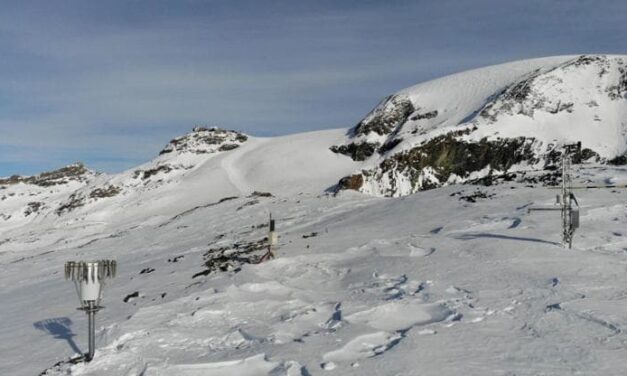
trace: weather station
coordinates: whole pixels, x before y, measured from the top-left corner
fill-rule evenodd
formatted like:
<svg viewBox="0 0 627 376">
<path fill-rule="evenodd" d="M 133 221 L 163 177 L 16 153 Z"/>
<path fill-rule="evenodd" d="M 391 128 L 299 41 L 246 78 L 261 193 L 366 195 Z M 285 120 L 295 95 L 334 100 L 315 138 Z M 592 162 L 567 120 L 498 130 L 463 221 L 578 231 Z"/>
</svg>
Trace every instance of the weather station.
<svg viewBox="0 0 627 376">
<path fill-rule="evenodd" d="M 114 278 L 116 274 L 117 264 L 115 260 L 101 260 L 97 261 L 69 261 L 65 263 L 65 276 L 66 280 L 73 280 L 79 300 L 81 306 L 77 309 L 84 311 L 88 316 L 88 344 L 89 348 L 88 353 L 83 355 L 83 358 L 87 363 L 93 359 L 95 351 L 95 314 L 104 307 L 100 305 L 102 295 L 106 280 Z"/>
</svg>

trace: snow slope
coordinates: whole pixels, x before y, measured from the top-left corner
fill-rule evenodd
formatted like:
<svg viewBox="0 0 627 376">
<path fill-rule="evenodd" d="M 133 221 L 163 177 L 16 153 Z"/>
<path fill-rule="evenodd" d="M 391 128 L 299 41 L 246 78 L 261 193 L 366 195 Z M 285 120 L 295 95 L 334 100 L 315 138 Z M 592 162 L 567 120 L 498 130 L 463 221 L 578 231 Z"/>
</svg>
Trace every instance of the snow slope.
<svg viewBox="0 0 627 376">
<path fill-rule="evenodd" d="M 1 374 L 33 375 L 85 348 L 85 314 L 74 310 L 76 299 L 71 283 L 63 280 L 61 271 L 64 260 L 80 258 L 116 258 L 119 263 L 120 275 L 107 286 L 104 303 L 107 308 L 98 314 L 98 351 L 92 363 L 50 369 L 47 374 L 100 375 L 318 375 L 384 375 L 405 374 L 438 375 L 533 374 L 619 375 L 624 373 L 626 309 L 624 302 L 626 235 L 623 230 L 627 219 L 623 191 L 581 191 L 582 226 L 571 252 L 559 246 L 559 217 L 554 213 L 526 215 L 527 205 L 551 203 L 554 192 L 543 188 L 527 188 L 514 184 L 491 187 L 445 187 L 398 199 L 381 199 L 346 192 L 337 197 L 304 195 L 288 197 L 240 198 L 196 210 L 175 220 L 143 224 L 132 228 L 113 222 L 95 228 L 87 223 L 70 229 L 61 227 L 30 235 L 31 251 L 17 251 L 24 237 L 2 245 L 1 314 Z M 240 269 L 191 278 L 203 268 L 203 254 L 212 248 L 262 239 L 269 210 L 277 218 L 280 243 L 277 259 L 260 265 L 243 265 Z M 579 181 L 627 180 L 625 169 L 579 171 Z M 461 199 L 480 189 L 490 198 L 471 203 Z M 63 241 L 50 246 L 49 237 L 63 237 Z M 138 296 L 123 302 L 136 291 Z"/>
</svg>

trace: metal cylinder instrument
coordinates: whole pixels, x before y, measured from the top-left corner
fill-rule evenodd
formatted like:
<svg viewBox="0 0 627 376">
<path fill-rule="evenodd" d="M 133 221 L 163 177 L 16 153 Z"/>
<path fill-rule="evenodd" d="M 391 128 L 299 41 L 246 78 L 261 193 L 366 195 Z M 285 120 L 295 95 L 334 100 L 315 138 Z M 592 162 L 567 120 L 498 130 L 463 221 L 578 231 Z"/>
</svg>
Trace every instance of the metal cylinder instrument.
<svg viewBox="0 0 627 376">
<path fill-rule="evenodd" d="M 88 353 L 83 356 L 86 361 L 92 361 L 95 351 L 95 315 L 100 309 L 105 308 L 100 305 L 102 297 L 102 293 L 106 280 L 114 278 L 117 271 L 117 263 L 113 260 L 100 260 L 98 261 L 69 261 L 65 263 L 65 279 L 73 281 L 76 289 L 80 304 L 79 310 L 83 310 L 88 316 L 88 342 L 89 348 Z"/>
</svg>

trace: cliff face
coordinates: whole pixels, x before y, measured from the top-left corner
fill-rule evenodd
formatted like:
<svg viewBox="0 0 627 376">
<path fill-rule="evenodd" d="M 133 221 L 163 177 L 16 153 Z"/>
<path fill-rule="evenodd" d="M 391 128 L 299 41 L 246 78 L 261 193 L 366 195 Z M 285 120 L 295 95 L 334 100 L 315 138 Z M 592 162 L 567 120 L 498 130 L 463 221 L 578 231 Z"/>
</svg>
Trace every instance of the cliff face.
<svg viewBox="0 0 627 376">
<path fill-rule="evenodd" d="M 452 183 L 503 175 L 516 171 L 553 169 L 564 144 L 581 142 L 580 160 L 615 164 L 625 163 L 627 149 L 627 57 L 621 56 L 585 55 L 506 64 L 463 73 L 415 86 L 388 97 L 352 129 L 344 143 L 333 146 L 331 150 L 363 163 L 363 167 L 352 175 L 350 188 L 374 195 L 399 196 Z M 345 178 L 338 188 L 348 188 Z"/>
</svg>

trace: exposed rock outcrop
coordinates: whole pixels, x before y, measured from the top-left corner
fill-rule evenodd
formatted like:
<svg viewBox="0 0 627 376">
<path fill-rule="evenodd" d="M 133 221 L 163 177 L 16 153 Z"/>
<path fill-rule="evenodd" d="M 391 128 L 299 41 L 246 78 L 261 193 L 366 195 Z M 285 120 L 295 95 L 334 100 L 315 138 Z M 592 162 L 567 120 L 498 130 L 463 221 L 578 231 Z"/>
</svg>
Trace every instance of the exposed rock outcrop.
<svg viewBox="0 0 627 376">
<path fill-rule="evenodd" d="M 0 179 L 0 186 L 5 185 L 12 185 L 20 183 L 38 185 L 36 186 L 47 187 L 58 185 L 66 184 L 72 181 L 84 182 L 96 174 L 89 170 L 81 163 L 79 162 L 56 170 L 45 172 L 38 175 L 25 177 L 18 175 L 14 175 L 8 178 Z"/>
<path fill-rule="evenodd" d="M 248 140 L 248 137 L 242 133 L 223 129 L 215 127 L 210 128 L 202 127 L 195 127 L 189 134 L 173 139 L 160 153 L 160 155 L 176 152 L 179 153 L 190 153 L 201 154 L 214 153 L 218 151 L 227 151 L 235 149 Z"/>
</svg>

